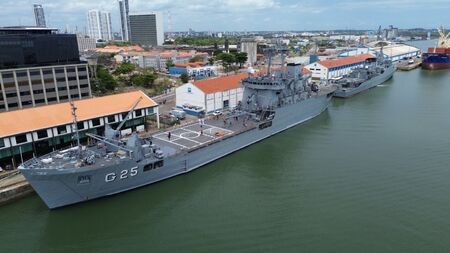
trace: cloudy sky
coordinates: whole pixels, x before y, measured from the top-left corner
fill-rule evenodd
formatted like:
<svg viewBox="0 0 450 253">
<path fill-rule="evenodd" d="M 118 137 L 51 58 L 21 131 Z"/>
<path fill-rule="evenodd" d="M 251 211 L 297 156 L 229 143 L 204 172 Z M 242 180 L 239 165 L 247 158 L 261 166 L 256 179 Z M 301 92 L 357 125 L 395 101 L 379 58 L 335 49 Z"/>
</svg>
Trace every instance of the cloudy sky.
<svg viewBox="0 0 450 253">
<path fill-rule="evenodd" d="M 376 30 L 379 25 L 386 26 L 392 24 L 401 28 L 412 28 L 417 27 L 434 28 L 441 24 L 450 26 L 450 0 L 130 0 L 130 12 L 137 11 L 162 11 L 165 17 L 165 29 L 168 30 L 167 13 L 171 14 L 172 31 L 185 31 L 191 28 L 197 31 L 229 31 L 236 30 L 241 31 L 264 30 L 317 30 L 340 29 L 369 29 Z M 117 0 L 1 0 L 2 4 L 0 11 L 0 26 L 21 25 L 34 25 L 33 3 L 43 4 L 48 26 L 64 29 L 67 25 L 71 31 L 77 28 L 82 31 L 86 25 L 86 14 L 89 9 L 96 9 L 110 11 L 113 18 L 113 31 L 119 31 L 119 13 Z"/>
</svg>

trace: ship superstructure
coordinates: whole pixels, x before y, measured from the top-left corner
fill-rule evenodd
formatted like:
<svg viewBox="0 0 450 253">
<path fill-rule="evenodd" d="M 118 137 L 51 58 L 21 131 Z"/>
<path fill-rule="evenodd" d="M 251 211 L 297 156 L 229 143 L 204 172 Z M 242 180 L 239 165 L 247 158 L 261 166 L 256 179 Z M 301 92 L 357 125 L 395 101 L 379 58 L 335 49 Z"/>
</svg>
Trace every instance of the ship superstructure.
<svg viewBox="0 0 450 253">
<path fill-rule="evenodd" d="M 391 78 L 396 70 L 396 68 L 392 61 L 384 57 L 383 48 L 381 50 L 377 55 L 377 57 L 369 58 L 363 66 L 355 69 L 347 75 L 340 79 L 335 82 L 338 87 L 334 95 L 335 97 L 346 98 L 350 97 L 383 83 Z"/>
</svg>

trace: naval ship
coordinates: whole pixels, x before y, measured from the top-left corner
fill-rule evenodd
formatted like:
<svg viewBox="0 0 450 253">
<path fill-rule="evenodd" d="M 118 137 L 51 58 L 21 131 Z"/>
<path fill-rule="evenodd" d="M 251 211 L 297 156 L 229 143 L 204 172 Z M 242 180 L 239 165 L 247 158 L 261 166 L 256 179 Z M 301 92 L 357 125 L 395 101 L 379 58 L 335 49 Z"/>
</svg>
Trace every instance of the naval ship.
<svg viewBox="0 0 450 253">
<path fill-rule="evenodd" d="M 116 130 L 107 125 L 103 136 L 87 133 L 91 140 L 89 145 L 80 144 L 78 136 L 76 109 L 76 102 L 72 102 L 73 126 L 77 145 L 71 148 L 58 151 L 26 161 L 19 168 L 30 184 L 50 209 L 61 207 L 123 192 L 150 184 L 179 175 L 184 174 L 229 154 L 317 116 L 326 110 L 336 88 L 329 84 L 320 86 L 311 84 L 303 73 L 299 64 L 285 64 L 286 49 L 274 48 L 267 50 L 269 64 L 267 70 L 260 74 L 250 73 L 248 77 L 241 81 L 244 88 L 243 98 L 237 107 L 225 114 L 205 118 L 199 121 L 149 135 L 140 135 L 134 133 L 126 137 L 119 135 L 122 124 Z M 271 69 L 271 57 L 281 55 L 283 66 L 276 71 Z M 133 106 L 125 119 L 129 118 L 133 110 Z"/>
<path fill-rule="evenodd" d="M 334 82 L 339 86 L 334 94 L 335 97 L 343 98 L 347 98 L 355 95 L 361 92 L 377 86 L 383 83 L 391 78 L 396 70 L 396 68 L 392 61 L 384 58 L 383 48 L 378 54 L 376 58 L 371 58 L 367 59 L 365 65 L 361 67 L 355 69 L 346 76 Z"/>
</svg>

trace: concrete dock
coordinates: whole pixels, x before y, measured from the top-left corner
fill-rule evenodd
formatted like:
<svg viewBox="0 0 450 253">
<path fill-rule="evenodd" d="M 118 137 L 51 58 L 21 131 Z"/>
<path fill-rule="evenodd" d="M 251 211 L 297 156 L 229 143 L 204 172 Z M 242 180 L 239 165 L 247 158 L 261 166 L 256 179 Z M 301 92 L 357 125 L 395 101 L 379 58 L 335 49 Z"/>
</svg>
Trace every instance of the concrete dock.
<svg viewBox="0 0 450 253">
<path fill-rule="evenodd" d="M 28 195 L 34 192 L 31 186 L 19 171 L 15 170 L 15 171 L 4 172 L 0 174 L 0 205 L 4 204 L 10 201 L 15 200 Z"/>
</svg>

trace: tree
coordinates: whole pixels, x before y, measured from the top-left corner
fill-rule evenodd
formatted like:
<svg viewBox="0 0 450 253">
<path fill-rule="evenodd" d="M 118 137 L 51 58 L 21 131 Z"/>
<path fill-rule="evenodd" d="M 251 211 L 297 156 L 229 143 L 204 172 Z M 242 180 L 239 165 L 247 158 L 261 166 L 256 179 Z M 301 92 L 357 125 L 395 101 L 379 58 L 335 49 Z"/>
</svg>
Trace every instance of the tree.
<svg viewBox="0 0 450 253">
<path fill-rule="evenodd" d="M 166 69 L 170 69 L 168 68 L 175 66 L 172 59 L 170 58 L 166 61 L 165 66 L 166 64 Z"/>
<path fill-rule="evenodd" d="M 222 61 L 222 64 L 225 70 L 225 72 L 229 72 L 231 67 L 236 60 L 235 61 L 235 56 L 232 54 L 226 53 L 222 53 L 218 55 L 217 58 Z"/>
<path fill-rule="evenodd" d="M 113 73 L 116 75 L 124 74 L 128 74 L 134 71 L 135 70 L 135 66 L 132 63 L 128 62 L 123 62 L 118 65 Z"/>
<path fill-rule="evenodd" d="M 189 81 L 189 77 L 187 73 L 182 73 L 180 76 L 180 78 L 183 84 L 184 83 L 188 83 Z"/>
<path fill-rule="evenodd" d="M 105 67 L 101 65 L 98 65 L 97 70 L 97 77 L 94 81 L 93 89 L 95 93 L 104 93 L 108 91 L 112 91 L 116 88 L 117 84 L 117 82 L 116 81 Z"/>
<path fill-rule="evenodd" d="M 203 62 L 203 57 L 199 55 L 196 55 L 190 59 L 189 62 L 193 63 L 194 62 Z"/>
<path fill-rule="evenodd" d="M 142 74 L 136 74 L 132 76 L 131 76 L 130 80 L 133 86 L 138 86 L 149 88 L 152 87 L 157 77 L 156 76 L 154 73 L 146 73 Z"/>
<path fill-rule="evenodd" d="M 210 65 L 214 65 L 215 59 L 215 58 L 216 57 L 212 56 L 208 58 L 208 61 Z"/>
<path fill-rule="evenodd" d="M 241 53 L 237 53 L 235 56 L 236 63 L 238 63 L 240 68 L 242 68 L 243 65 L 246 61 L 247 63 L 248 57 L 246 52 L 239 52 Z"/>
<path fill-rule="evenodd" d="M 215 50 L 213 53 L 213 56 L 217 56 L 223 53 L 223 51 L 221 50 L 217 50 L 219 49 Z"/>
</svg>

